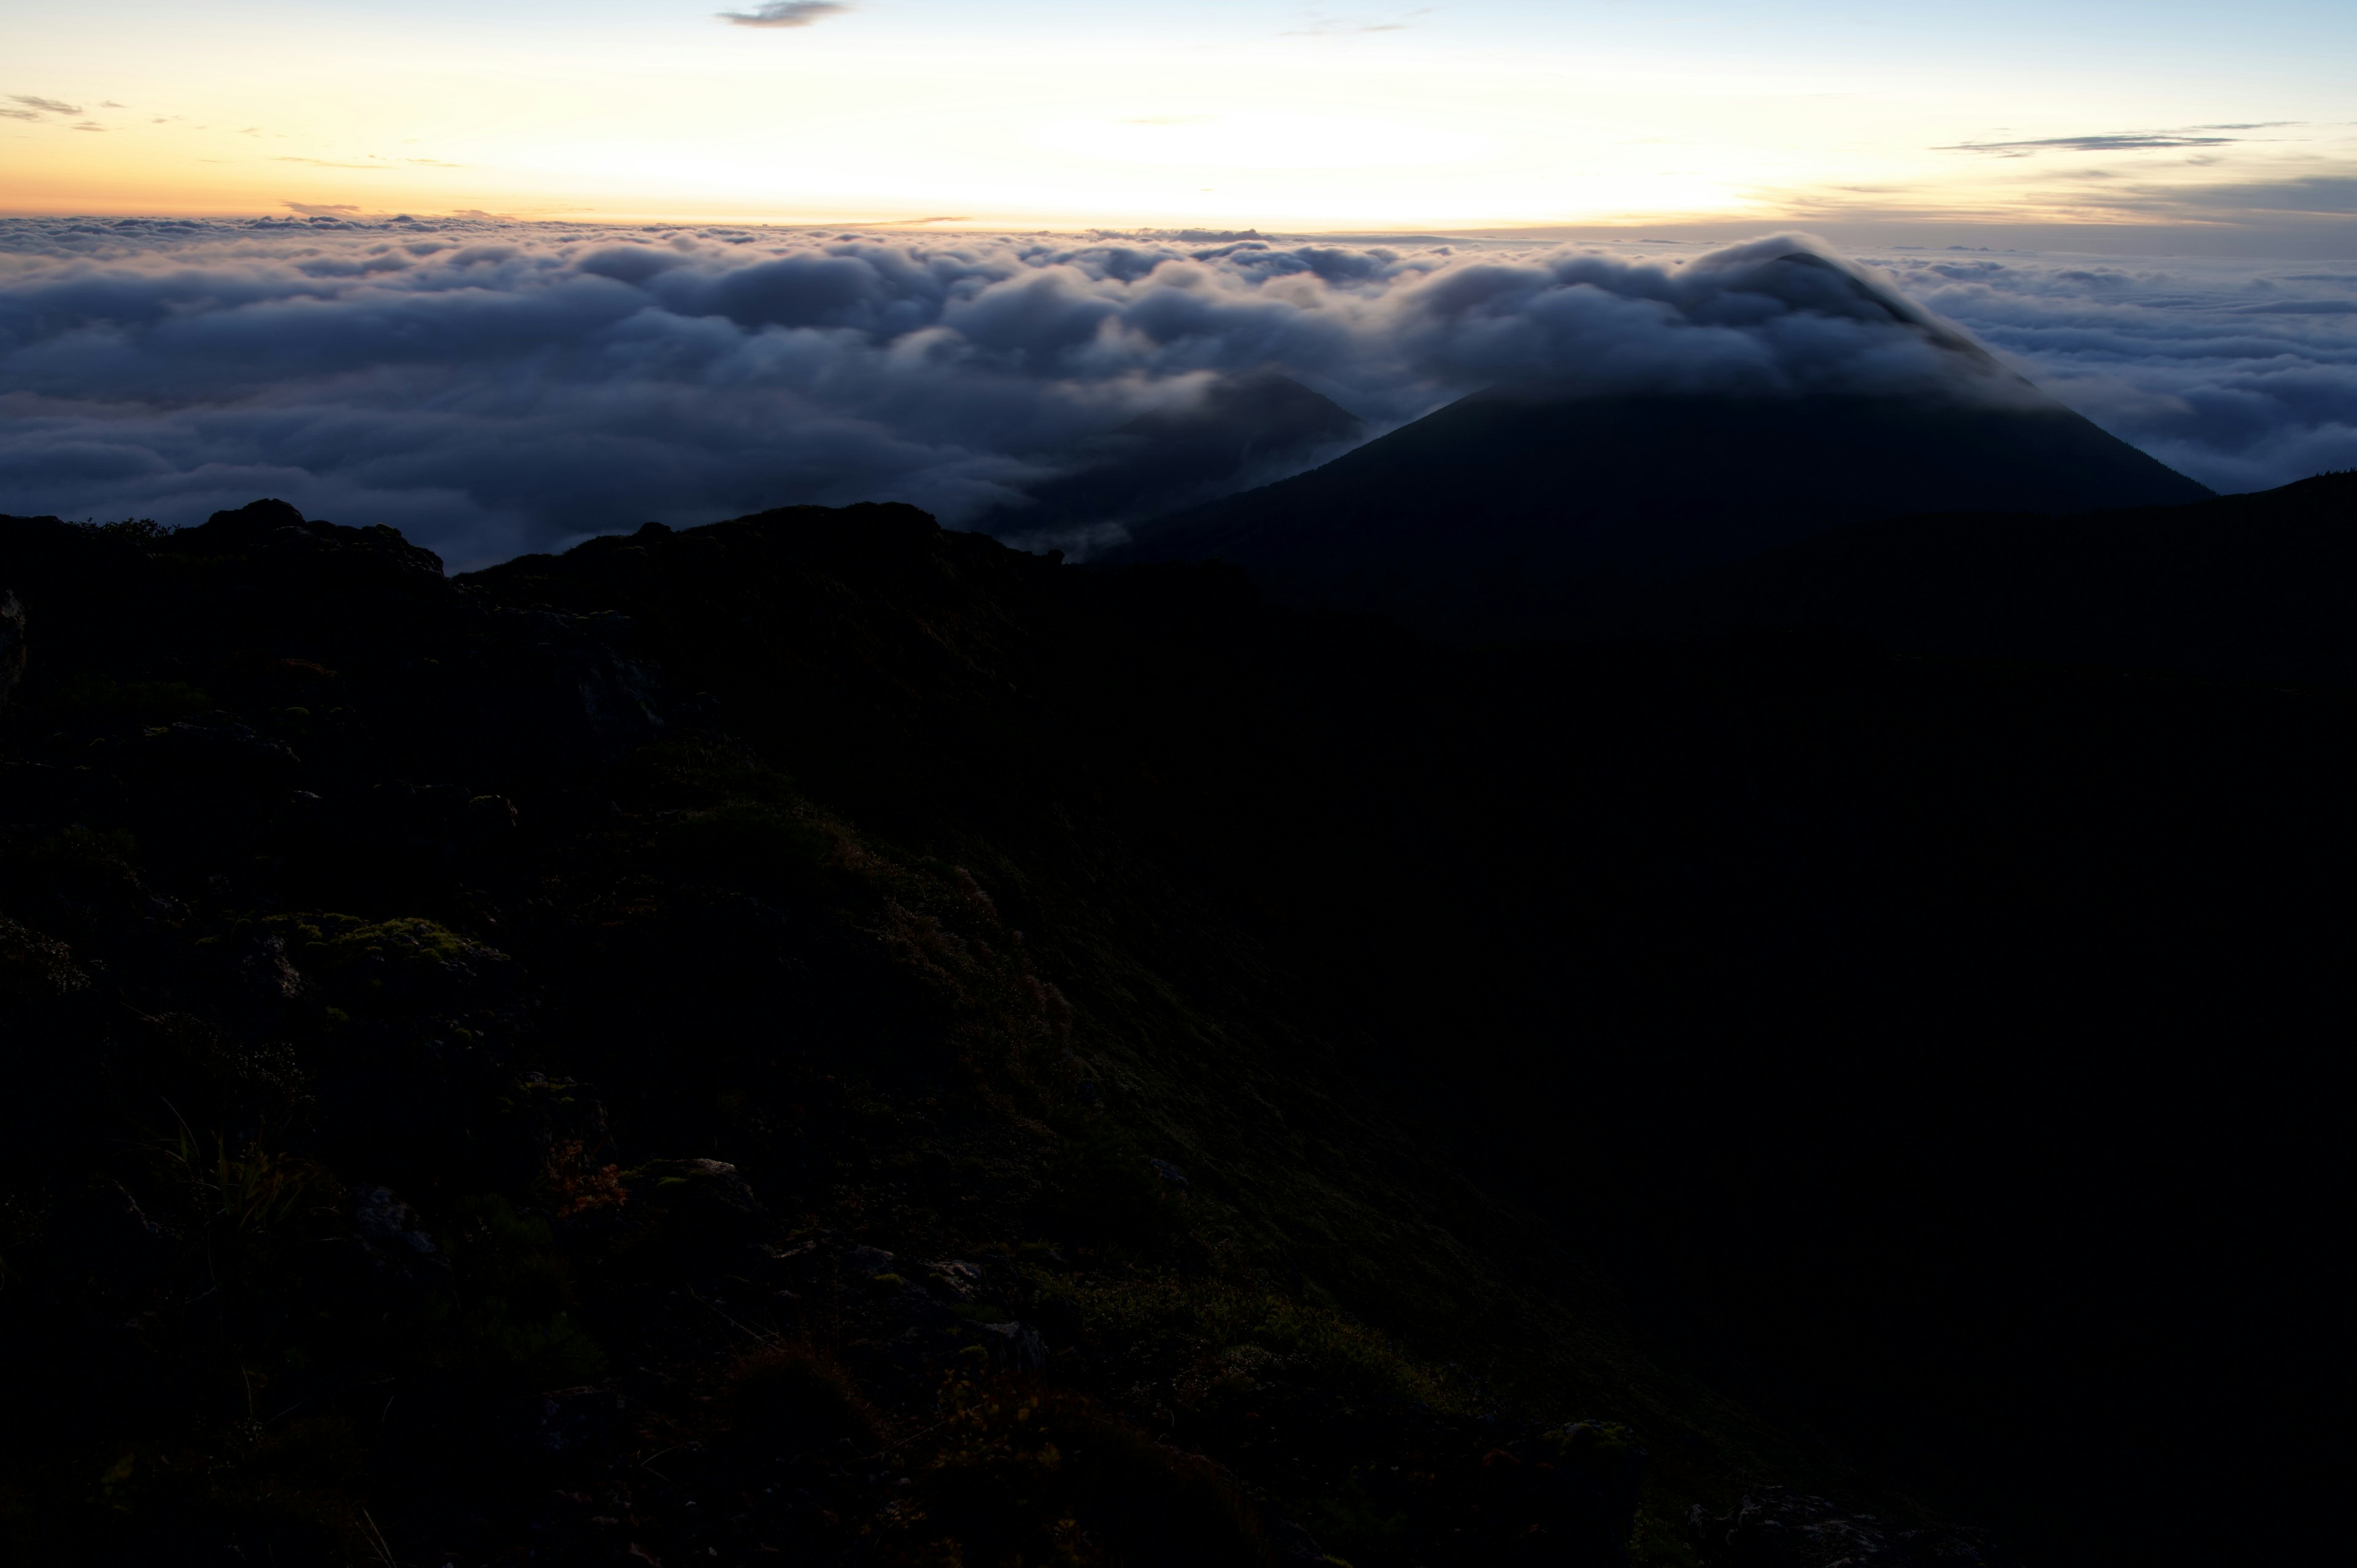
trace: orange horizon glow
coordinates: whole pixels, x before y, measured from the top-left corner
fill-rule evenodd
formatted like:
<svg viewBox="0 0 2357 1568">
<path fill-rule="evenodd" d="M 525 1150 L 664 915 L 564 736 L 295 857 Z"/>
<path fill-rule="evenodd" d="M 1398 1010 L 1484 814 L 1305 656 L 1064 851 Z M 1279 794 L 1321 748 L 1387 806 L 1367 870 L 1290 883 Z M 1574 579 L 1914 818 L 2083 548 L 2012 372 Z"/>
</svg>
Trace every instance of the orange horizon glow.
<svg viewBox="0 0 2357 1568">
<path fill-rule="evenodd" d="M 490 215 L 530 220 L 906 227 L 933 231 L 1181 228 L 1333 232 L 1885 224 L 2357 228 L 2343 188 L 2357 169 L 2357 91 L 2315 46 L 2209 70 L 2205 39 L 2157 58 L 2058 33 L 2045 54 L 1964 35 L 1770 26 L 1706 0 L 1690 27 L 1608 5 L 1551 10 L 1504 0 L 1448 12 L 1277 26 L 1265 11 L 1236 6 L 1116 24 L 1056 3 L 981 17 L 937 0 L 876 0 L 812 27 L 733 27 L 685 1 L 480 5 L 229 2 L 198 16 L 145 0 L 127 0 L 103 18 L 44 10 L 16 19 L 0 97 L 0 212 L 15 216 Z M 2063 25 L 2010 6 L 2018 35 Z M 2313 31 L 2324 11 L 2286 0 Z"/>
</svg>

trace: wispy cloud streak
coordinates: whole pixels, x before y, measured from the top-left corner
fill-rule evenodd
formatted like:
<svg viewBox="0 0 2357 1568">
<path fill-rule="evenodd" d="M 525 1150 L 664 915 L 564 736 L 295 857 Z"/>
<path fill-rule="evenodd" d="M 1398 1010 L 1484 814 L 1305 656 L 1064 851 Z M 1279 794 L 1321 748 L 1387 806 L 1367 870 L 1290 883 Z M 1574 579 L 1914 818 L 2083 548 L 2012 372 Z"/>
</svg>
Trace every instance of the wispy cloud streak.
<svg viewBox="0 0 2357 1568">
<path fill-rule="evenodd" d="M 851 9 L 850 5 L 833 0 L 770 0 L 746 11 L 726 11 L 716 14 L 718 18 L 736 26 L 764 28 L 793 28 L 809 27 L 827 17 Z"/>
<path fill-rule="evenodd" d="M 1934 148 L 1939 151 L 1962 151 L 2023 157 L 2041 151 L 2106 152 L 2218 146 L 2236 144 L 2241 137 L 2176 133 L 2118 133 L 2024 140 L 1967 142 Z"/>
</svg>

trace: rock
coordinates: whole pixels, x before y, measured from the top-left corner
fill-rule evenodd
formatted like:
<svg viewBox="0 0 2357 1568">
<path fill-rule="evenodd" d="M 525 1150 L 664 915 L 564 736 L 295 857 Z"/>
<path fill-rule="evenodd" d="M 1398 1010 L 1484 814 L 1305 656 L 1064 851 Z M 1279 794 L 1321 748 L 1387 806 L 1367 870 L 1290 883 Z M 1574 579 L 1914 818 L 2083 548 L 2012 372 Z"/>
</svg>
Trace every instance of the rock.
<svg viewBox="0 0 2357 1568">
<path fill-rule="evenodd" d="M 382 524 L 358 528 L 305 519 L 299 510 L 281 499 L 264 499 L 235 510 L 216 511 L 203 524 L 171 534 L 165 546 L 173 553 L 203 555 L 243 554 L 270 575 L 343 586 L 437 585 L 443 578 L 443 564 L 435 553 L 410 543 L 398 531 Z"/>
<path fill-rule="evenodd" d="M 1189 1187 L 1189 1179 L 1180 1168 L 1166 1161 L 1152 1157 L 1148 1162 L 1161 1181 L 1183 1191 Z"/>
<path fill-rule="evenodd" d="M 281 527 L 303 527 L 307 521 L 297 508 L 281 499 L 266 497 L 240 508 L 217 510 L 204 523 L 180 532 L 175 542 L 201 554 L 247 549 Z"/>
<path fill-rule="evenodd" d="M 984 1333 L 993 1337 L 985 1342 L 991 1351 L 994 1361 L 1009 1369 L 1035 1371 L 1044 1369 L 1048 1357 L 1047 1345 L 1036 1331 L 1020 1323 L 1011 1322 L 978 1326 Z"/>
<path fill-rule="evenodd" d="M 705 1158 L 652 1160 L 622 1176 L 632 1205 L 643 1204 L 662 1217 L 663 1232 L 676 1258 L 684 1265 L 716 1258 L 732 1258 L 764 1229 L 765 1211 L 749 1185 L 739 1176 L 733 1164 Z"/>
<path fill-rule="evenodd" d="M 355 1233 L 371 1278 L 381 1287 L 390 1287 L 403 1294 L 440 1294 L 451 1288 L 449 1262 L 414 1210 L 384 1187 L 361 1187 L 352 1192 L 352 1216 Z"/>
<path fill-rule="evenodd" d="M 510 1413 L 511 1441 L 530 1458 L 554 1459 L 609 1449 L 626 1432 L 627 1398 L 614 1390 L 592 1386 L 582 1386 L 537 1394 L 519 1402 Z"/>
<path fill-rule="evenodd" d="M 1852 1513 L 1827 1500 L 1771 1486 L 1744 1496 L 1737 1508 L 1725 1516 L 1713 1516 L 1696 1506 L 1689 1520 L 1704 1561 L 1710 1568 L 2021 1568 L 2020 1559 L 1981 1532 L 1950 1525 L 1899 1531 L 1872 1515 Z"/>
<path fill-rule="evenodd" d="M 924 1264 L 923 1282 L 926 1288 L 942 1298 L 963 1302 L 973 1298 L 983 1283 L 983 1272 L 974 1263 L 952 1260 Z"/>
</svg>

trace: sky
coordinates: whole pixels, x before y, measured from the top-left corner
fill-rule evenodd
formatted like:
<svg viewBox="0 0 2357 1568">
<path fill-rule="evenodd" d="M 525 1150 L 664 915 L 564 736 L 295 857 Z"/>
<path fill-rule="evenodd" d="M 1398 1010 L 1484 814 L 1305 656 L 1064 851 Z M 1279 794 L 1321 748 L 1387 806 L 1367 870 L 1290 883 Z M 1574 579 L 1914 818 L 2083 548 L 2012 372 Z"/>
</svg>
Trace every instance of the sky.
<svg viewBox="0 0 2357 1568">
<path fill-rule="evenodd" d="M 1437 5 L 1226 1 L 1118 6 L 1051 0 L 144 0 L 85 6 L 0 0 L 0 212 L 20 215 L 481 214 L 595 222 L 889 223 L 942 228 L 1164 226 L 1329 232 L 1677 225 L 1673 237 L 1705 240 L 1794 223 L 1847 244 L 1975 242 L 2141 253 L 2345 255 L 2357 202 L 2357 6 L 2319 1 L 1985 0 L 1968 8 L 1633 0 L 1478 0 Z"/>
<path fill-rule="evenodd" d="M 187 522 L 268 493 L 342 522 L 392 522 L 462 568 L 650 520 L 687 525 L 786 503 L 905 499 L 955 525 L 996 515 L 1136 414 L 1198 398 L 1218 379 L 1283 372 L 1334 400 L 1379 434 L 1499 379 L 1536 374 L 1643 389 L 1889 384 L 1922 346 L 1899 316 L 1863 322 L 1797 272 L 1747 262 L 1762 237 L 1954 326 L 2051 395 L 2219 490 L 2263 489 L 2357 459 L 2357 5 L 2305 0 L 1983 0 L 1970 7 L 1624 0 L 1135 5 L 1001 0 L 112 0 L 103 7 L 0 2 L 0 511 Z"/>
</svg>

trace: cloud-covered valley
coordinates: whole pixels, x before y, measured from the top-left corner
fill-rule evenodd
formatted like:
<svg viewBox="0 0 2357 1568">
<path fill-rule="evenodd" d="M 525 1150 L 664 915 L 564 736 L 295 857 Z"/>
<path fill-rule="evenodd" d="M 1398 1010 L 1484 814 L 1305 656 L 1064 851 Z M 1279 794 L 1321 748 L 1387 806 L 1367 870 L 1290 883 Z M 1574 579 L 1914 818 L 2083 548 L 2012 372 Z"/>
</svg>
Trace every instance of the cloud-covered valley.
<svg viewBox="0 0 2357 1568">
<path fill-rule="evenodd" d="M 913 500 L 955 526 L 1017 503 L 1107 432 L 1235 377 L 1277 370 L 1337 401 L 1379 433 L 1483 384 L 1536 378 L 1611 390 L 1952 390 L 2001 396 L 2007 379 L 1875 278 L 1827 261 L 1793 264 L 1791 240 L 1720 251 L 1414 242 L 1361 243 L 658 229 L 330 219 L 246 222 L 28 220 L 0 221 L 0 511 L 186 521 L 267 493 L 339 521 L 392 523 L 464 566 L 653 519 L 684 524 L 795 501 Z M 2219 489 L 2249 489 L 2357 462 L 2357 269 L 2091 263 L 2083 258 L 1918 254 L 1877 259 L 1909 295 L 2104 425 Z"/>
</svg>

